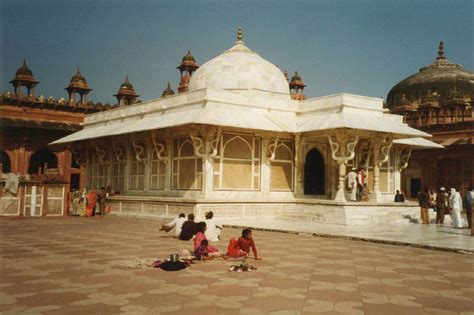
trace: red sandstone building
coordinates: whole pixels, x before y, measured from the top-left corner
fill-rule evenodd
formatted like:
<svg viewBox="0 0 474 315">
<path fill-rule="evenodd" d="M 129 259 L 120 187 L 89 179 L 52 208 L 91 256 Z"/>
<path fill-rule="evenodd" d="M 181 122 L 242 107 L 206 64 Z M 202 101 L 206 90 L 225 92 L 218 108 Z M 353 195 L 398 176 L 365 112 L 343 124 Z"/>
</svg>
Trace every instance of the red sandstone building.
<svg viewBox="0 0 474 315">
<path fill-rule="evenodd" d="M 71 79 L 67 87 L 68 99 L 39 96 L 35 95 L 38 83 L 25 61 L 10 82 L 13 86 L 13 93 L 9 92 L 0 95 L 0 152 L 1 176 L 0 215 L 28 216 L 61 215 L 67 214 L 67 196 L 70 190 L 82 189 L 84 181 L 84 170 L 76 156 L 66 148 L 58 148 L 47 146 L 50 142 L 81 129 L 81 124 L 86 114 L 112 108 L 109 104 L 92 103 L 86 100 L 90 90 L 85 79 L 78 70 Z M 19 184 L 16 189 L 16 180 Z"/>
<path fill-rule="evenodd" d="M 387 97 L 387 105 L 392 113 L 403 115 L 406 123 L 413 127 L 433 135 L 432 141 L 437 142 L 445 147 L 444 149 L 413 150 L 409 166 L 402 172 L 402 188 L 409 197 L 416 197 L 417 192 L 424 186 L 437 189 L 443 186 L 447 188 L 453 187 L 461 191 L 462 195 L 470 185 L 474 185 L 474 120 L 472 108 L 474 104 L 474 73 L 463 69 L 460 65 L 452 63 L 445 57 L 444 45 L 442 41 L 439 46 L 438 56 L 433 63 L 422 68 L 416 73 L 401 81 L 390 90 Z"/>
</svg>

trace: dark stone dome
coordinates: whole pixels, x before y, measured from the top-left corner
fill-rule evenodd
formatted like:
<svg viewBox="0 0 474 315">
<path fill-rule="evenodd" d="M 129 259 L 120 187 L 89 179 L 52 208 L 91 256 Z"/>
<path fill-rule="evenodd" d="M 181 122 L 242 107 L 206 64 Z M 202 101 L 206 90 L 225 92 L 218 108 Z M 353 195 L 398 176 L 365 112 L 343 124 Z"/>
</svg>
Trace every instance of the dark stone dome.
<svg viewBox="0 0 474 315">
<path fill-rule="evenodd" d="M 397 83 L 389 92 L 387 96 L 387 105 L 390 110 L 395 110 L 403 108 L 412 110 L 416 110 L 430 96 L 436 98 L 440 106 L 443 106 L 446 101 L 455 96 L 470 99 L 471 105 L 474 100 L 474 72 L 464 70 L 460 65 L 454 64 L 447 60 L 444 54 L 444 45 L 441 41 L 438 52 L 438 56 L 432 64 L 422 68 L 416 73 Z"/>
</svg>

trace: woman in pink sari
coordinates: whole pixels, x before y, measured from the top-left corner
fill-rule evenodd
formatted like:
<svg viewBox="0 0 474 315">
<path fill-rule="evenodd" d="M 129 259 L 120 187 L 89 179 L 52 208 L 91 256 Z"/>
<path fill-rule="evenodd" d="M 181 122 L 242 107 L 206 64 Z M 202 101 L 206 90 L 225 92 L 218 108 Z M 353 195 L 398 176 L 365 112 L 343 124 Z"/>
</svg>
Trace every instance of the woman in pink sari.
<svg viewBox="0 0 474 315">
<path fill-rule="evenodd" d="M 200 246 L 202 241 L 207 239 L 205 235 L 206 226 L 206 222 L 199 222 L 196 226 L 196 233 L 194 239 L 194 251 L 196 252 Z M 210 257 L 211 256 L 217 256 L 219 255 L 219 251 L 216 247 L 209 245 L 207 247 L 207 251 Z"/>
</svg>

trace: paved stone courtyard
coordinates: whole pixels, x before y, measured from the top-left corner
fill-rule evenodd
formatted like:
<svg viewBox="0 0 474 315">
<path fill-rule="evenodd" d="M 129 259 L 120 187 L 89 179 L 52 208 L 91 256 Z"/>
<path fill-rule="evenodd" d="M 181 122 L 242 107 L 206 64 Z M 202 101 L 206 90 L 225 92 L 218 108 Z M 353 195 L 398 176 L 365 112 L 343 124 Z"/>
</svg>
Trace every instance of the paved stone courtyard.
<svg viewBox="0 0 474 315">
<path fill-rule="evenodd" d="M 237 263 L 221 260 L 197 262 L 185 270 L 174 272 L 148 268 L 143 262 L 166 258 L 180 248 L 192 249 L 192 242 L 181 242 L 158 230 L 160 222 L 109 216 L 105 218 L 82 218 L 78 217 L 11 220 L 1 220 L 1 245 L 0 314 L 36 313 L 55 314 L 109 314 L 117 313 L 140 314 L 310 314 L 318 313 L 339 314 L 474 314 L 474 262 L 473 255 L 340 239 L 261 231 L 254 231 L 254 238 L 263 261 L 247 260 L 256 267 L 257 271 L 237 273 L 227 271 L 230 266 Z M 240 235 L 240 229 L 225 228 L 221 242 L 216 245 L 224 251 L 228 238 Z"/>
</svg>

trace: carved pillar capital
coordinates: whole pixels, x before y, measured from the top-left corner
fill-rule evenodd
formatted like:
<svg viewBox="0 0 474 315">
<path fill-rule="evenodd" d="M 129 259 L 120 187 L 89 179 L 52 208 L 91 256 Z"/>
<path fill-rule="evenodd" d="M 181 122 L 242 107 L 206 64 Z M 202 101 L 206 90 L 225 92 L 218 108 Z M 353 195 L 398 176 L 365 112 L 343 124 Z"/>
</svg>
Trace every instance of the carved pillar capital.
<svg viewBox="0 0 474 315">
<path fill-rule="evenodd" d="M 355 155 L 355 148 L 357 144 L 359 137 L 358 135 L 352 136 L 346 131 L 336 133 L 328 135 L 328 140 L 330 145 L 332 158 L 337 162 L 338 166 L 338 189 L 336 195 L 335 200 L 340 201 L 346 201 L 344 193 L 344 182 L 346 170 L 346 165 L 349 161 L 353 159 Z"/>
</svg>

